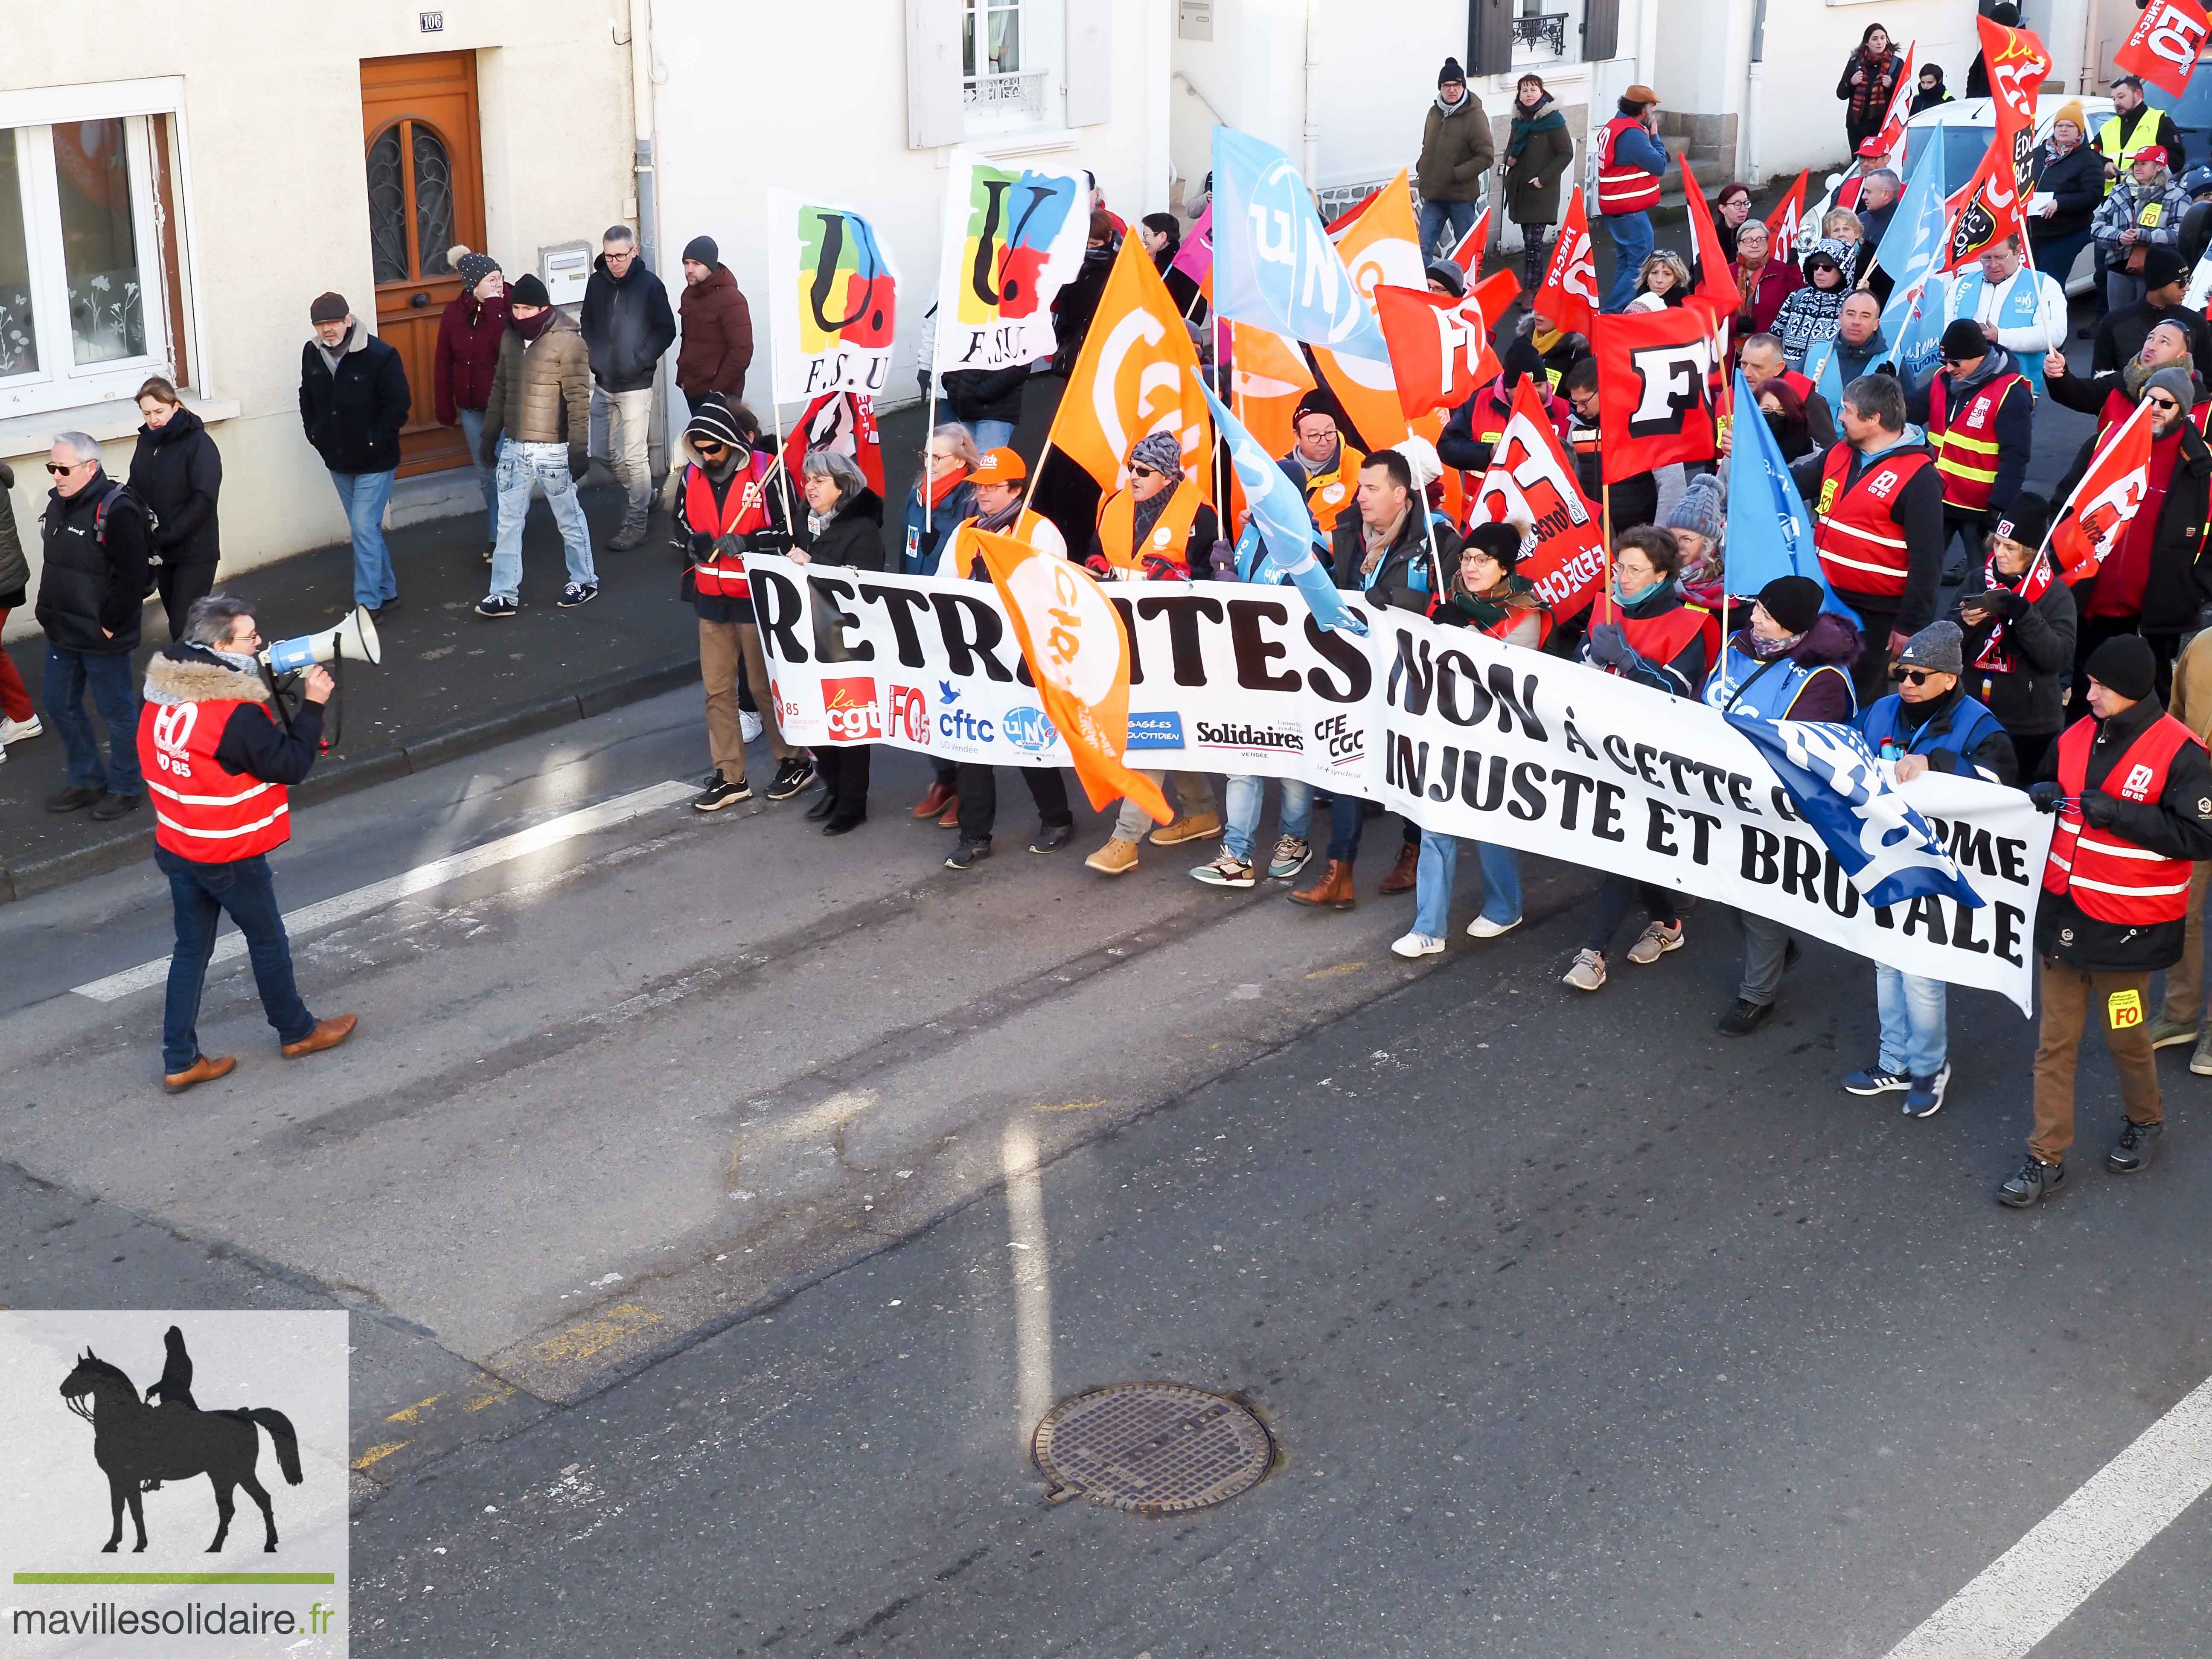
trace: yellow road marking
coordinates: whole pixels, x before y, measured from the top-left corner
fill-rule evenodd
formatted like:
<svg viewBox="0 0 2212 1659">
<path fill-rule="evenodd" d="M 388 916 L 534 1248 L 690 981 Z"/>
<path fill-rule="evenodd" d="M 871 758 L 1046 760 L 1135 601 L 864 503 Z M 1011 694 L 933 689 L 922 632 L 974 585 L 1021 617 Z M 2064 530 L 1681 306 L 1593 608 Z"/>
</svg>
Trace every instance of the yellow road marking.
<svg viewBox="0 0 2212 1659">
<path fill-rule="evenodd" d="M 494 1385 L 480 1396 L 465 1403 L 463 1408 L 465 1412 L 475 1413 L 512 1398 L 515 1391 L 512 1388 L 503 1385 Z"/>
<path fill-rule="evenodd" d="M 1067 1102 L 1056 1103 L 1039 1103 L 1031 1109 L 1037 1111 L 1069 1111 L 1091 1109 L 1105 1106 L 1109 1103 L 1104 1098 Z"/>
<path fill-rule="evenodd" d="M 1363 960 L 1338 964 L 1309 972 L 1303 976 L 1308 981 L 1319 980 L 1363 969 L 1367 965 Z"/>
<path fill-rule="evenodd" d="M 625 1338 L 660 1322 L 660 1316 L 636 1304 L 625 1303 L 611 1307 L 602 1315 L 586 1320 L 536 1346 L 534 1352 L 541 1360 L 554 1363 L 580 1361 L 596 1355 Z"/>
<path fill-rule="evenodd" d="M 374 1446 L 352 1462 L 350 1468 L 356 1471 L 361 1471 L 403 1449 L 410 1442 L 402 1441 Z"/>
<path fill-rule="evenodd" d="M 418 1422 L 422 1411 L 434 1403 L 441 1395 L 434 1395 L 412 1406 L 391 1414 L 387 1418 L 387 1421 L 412 1425 Z"/>
</svg>

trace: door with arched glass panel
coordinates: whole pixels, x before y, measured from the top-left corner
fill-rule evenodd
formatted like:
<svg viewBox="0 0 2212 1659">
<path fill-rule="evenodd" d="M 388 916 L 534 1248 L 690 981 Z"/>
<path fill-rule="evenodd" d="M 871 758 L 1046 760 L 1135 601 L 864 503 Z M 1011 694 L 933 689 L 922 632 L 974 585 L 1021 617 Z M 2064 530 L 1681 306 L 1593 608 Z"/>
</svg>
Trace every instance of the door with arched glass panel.
<svg viewBox="0 0 2212 1659">
<path fill-rule="evenodd" d="M 465 465 L 468 459 L 460 430 L 437 424 L 434 394 L 434 349 L 441 316 L 461 287 L 447 253 L 458 243 L 484 252 L 483 210 L 474 53 L 460 52 L 368 60 L 362 64 L 366 173 L 377 333 L 400 351 L 414 396 L 410 418 L 401 434 L 403 476 Z"/>
</svg>

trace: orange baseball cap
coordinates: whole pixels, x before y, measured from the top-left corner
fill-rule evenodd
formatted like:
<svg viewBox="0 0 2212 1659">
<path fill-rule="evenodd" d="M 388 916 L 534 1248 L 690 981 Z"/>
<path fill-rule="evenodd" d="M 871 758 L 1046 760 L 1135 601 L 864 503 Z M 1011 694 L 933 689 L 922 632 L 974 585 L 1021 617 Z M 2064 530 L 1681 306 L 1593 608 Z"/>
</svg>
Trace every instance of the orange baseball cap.
<svg viewBox="0 0 2212 1659">
<path fill-rule="evenodd" d="M 970 475 L 971 482 L 1004 483 L 1024 481 L 1026 477 L 1026 467 L 1020 456 L 1011 448 L 1000 447 L 987 452 Z"/>
</svg>

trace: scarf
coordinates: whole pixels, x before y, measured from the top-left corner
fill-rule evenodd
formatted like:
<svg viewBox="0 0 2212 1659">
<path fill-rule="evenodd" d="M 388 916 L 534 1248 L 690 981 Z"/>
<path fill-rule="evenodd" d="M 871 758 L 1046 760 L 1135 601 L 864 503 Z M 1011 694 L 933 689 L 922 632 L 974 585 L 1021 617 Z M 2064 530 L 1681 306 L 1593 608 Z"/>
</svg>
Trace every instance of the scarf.
<svg viewBox="0 0 2212 1659">
<path fill-rule="evenodd" d="M 1309 479 L 1330 470 L 1337 465 L 1341 459 L 1342 452 L 1341 440 L 1340 436 L 1328 458 L 1321 461 L 1312 461 L 1306 457 L 1302 447 L 1294 445 L 1292 453 L 1297 462 Z"/>
<path fill-rule="evenodd" d="M 2033 605 L 2049 587 L 2055 576 L 2054 562 L 2037 557 L 2023 578 L 2008 578 L 1999 573 L 1993 552 L 1985 559 L 1984 575 L 1986 588 L 1992 593 L 2002 590 L 2014 590 L 2026 605 Z M 2015 665 L 2002 642 L 2007 622 L 2001 617 L 1992 628 L 1975 659 L 1975 666 L 1999 673 L 2012 672 Z"/>
<path fill-rule="evenodd" d="M 1469 91 L 1464 91 L 1457 102 L 1447 103 L 1439 93 L 1434 99 L 1435 106 L 1443 115 L 1449 117 L 1457 113 L 1467 107 L 1473 94 Z"/>
<path fill-rule="evenodd" d="M 1448 599 L 1452 610 L 1467 617 L 1474 627 L 1485 630 L 1496 627 L 1516 611 L 1533 608 L 1534 587 L 1528 579 L 1509 574 L 1498 586 L 1480 595 L 1468 592 L 1461 575 L 1454 574 Z M 1514 600 L 1527 600 L 1525 604 L 1514 604 Z"/>
<path fill-rule="evenodd" d="M 509 325 L 526 343 L 534 343 L 550 324 L 556 313 L 549 307 L 528 319 L 521 319 L 510 311 L 508 318 Z"/>
<path fill-rule="evenodd" d="M 1783 659 L 1796 649 L 1807 636 L 1806 633 L 1794 634 L 1775 641 L 1760 640 L 1747 627 L 1738 637 L 1739 647 L 1752 660 L 1765 663 Z"/>
<path fill-rule="evenodd" d="M 1132 501 L 1133 519 L 1132 547 L 1139 550 L 1146 547 L 1152 529 L 1167 508 L 1180 481 L 1176 479 L 1147 499 Z"/>
<path fill-rule="evenodd" d="M 974 522 L 977 529 L 992 533 L 1008 533 L 1018 520 L 1022 508 L 1022 499 L 1018 496 L 1007 507 L 994 514 L 978 514 Z"/>
<path fill-rule="evenodd" d="M 1534 107 L 1525 108 L 1516 100 L 1513 106 L 1507 154 L 1510 158 L 1517 158 L 1523 153 L 1528 140 L 1552 112 L 1547 107 L 1553 100 L 1547 93 Z"/>
<path fill-rule="evenodd" d="M 964 466 L 947 473 L 942 479 L 930 481 L 927 487 L 928 505 L 933 510 L 941 506 L 947 496 L 968 478 L 968 469 Z"/>
<path fill-rule="evenodd" d="M 1362 577 L 1370 577 L 1378 568 L 1403 527 L 1413 509 L 1409 507 L 1389 525 L 1379 528 L 1362 523 L 1362 533 L 1367 550 L 1361 568 Z"/>
<path fill-rule="evenodd" d="M 1865 83 L 1851 88 L 1847 116 L 1847 125 L 1871 125 L 1869 118 L 1877 112 L 1876 100 L 1880 100 L 1880 111 L 1885 111 L 1893 90 L 1900 61 L 1893 49 L 1878 58 L 1870 56 L 1862 48 L 1853 53 L 1852 67 L 1864 71 Z"/>
<path fill-rule="evenodd" d="M 818 538 L 836 516 L 840 508 L 833 508 L 829 514 L 817 514 L 810 507 L 807 514 L 806 521 L 810 540 Z"/>
<path fill-rule="evenodd" d="M 1529 340 L 1540 356 L 1547 357 L 1565 337 L 1567 331 L 1563 328 L 1538 329 L 1532 331 Z"/>
</svg>

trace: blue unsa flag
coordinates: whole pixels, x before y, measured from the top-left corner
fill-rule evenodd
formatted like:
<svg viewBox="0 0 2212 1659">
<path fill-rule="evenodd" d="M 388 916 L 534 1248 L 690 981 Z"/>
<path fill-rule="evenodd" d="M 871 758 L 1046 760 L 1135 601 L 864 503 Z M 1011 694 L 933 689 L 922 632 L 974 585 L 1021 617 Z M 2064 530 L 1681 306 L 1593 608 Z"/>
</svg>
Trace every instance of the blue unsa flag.
<svg viewBox="0 0 2212 1659">
<path fill-rule="evenodd" d="M 1971 909 L 1986 902 L 1967 881 L 1927 821 L 1891 784 L 1889 775 L 1861 733 L 1853 726 L 1823 722 L 1767 720 L 1753 714 L 1732 711 L 1726 717 L 1760 752 L 1783 782 L 1804 822 L 1816 832 L 1857 891 L 1874 907 L 1890 907 L 1923 897 L 1948 897 Z"/>
</svg>

